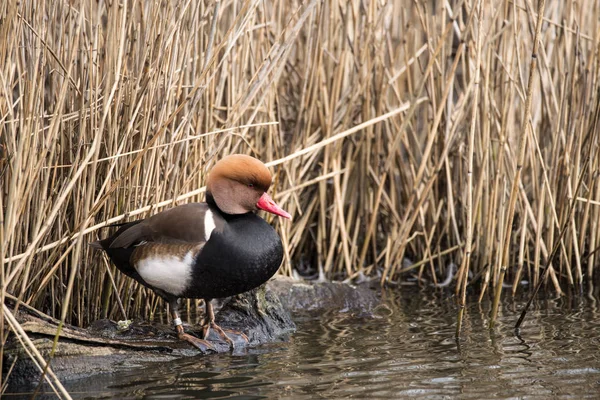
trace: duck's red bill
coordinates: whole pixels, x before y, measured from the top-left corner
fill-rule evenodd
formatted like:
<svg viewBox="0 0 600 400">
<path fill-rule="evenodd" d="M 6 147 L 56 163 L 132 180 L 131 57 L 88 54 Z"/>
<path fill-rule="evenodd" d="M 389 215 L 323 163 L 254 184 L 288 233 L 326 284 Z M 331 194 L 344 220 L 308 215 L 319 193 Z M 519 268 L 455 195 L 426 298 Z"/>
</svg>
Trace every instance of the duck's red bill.
<svg viewBox="0 0 600 400">
<path fill-rule="evenodd" d="M 275 203 L 273 199 L 265 192 L 261 197 L 256 205 L 260 209 L 279 216 L 289 219 L 291 219 L 291 215 L 280 207 L 277 203 Z"/>
</svg>

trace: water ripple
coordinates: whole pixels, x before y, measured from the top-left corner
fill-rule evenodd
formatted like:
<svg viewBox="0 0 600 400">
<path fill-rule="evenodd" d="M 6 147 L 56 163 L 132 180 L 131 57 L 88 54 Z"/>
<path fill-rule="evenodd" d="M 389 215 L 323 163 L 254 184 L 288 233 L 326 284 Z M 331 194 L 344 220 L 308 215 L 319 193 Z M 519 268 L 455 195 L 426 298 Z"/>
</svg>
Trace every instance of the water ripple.
<svg viewBox="0 0 600 400">
<path fill-rule="evenodd" d="M 66 386 L 76 398 L 100 399 L 105 398 L 192 399 L 199 398 L 262 399 L 409 398 L 436 399 L 525 398 L 529 399 L 562 398 L 597 398 L 600 390 L 600 312 L 597 308 L 597 300 L 581 299 L 575 300 L 555 299 L 536 302 L 519 334 L 515 336 L 512 328 L 525 302 L 518 300 L 508 300 L 504 302 L 496 330 L 488 329 L 490 304 L 473 302 L 466 310 L 463 333 L 459 341 L 454 339 L 456 310 L 452 300 L 439 294 L 427 295 L 413 292 L 388 297 L 386 301 L 390 312 L 377 318 L 357 318 L 347 314 L 328 314 L 313 318 L 304 317 L 297 321 L 298 330 L 287 343 L 279 343 L 249 350 L 246 354 L 218 355 L 180 360 L 124 373 L 94 378 L 93 382 L 72 382 Z"/>
</svg>

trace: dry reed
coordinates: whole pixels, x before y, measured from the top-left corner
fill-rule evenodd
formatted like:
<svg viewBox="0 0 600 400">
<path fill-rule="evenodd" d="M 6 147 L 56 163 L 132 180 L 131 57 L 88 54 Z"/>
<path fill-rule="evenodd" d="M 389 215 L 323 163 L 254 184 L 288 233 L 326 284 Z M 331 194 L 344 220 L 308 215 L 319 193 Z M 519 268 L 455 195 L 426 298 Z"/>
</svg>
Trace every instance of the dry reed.
<svg viewBox="0 0 600 400">
<path fill-rule="evenodd" d="M 272 219 L 284 242 L 285 260 L 280 273 L 341 280 L 370 276 L 389 286 L 413 276 L 423 287 L 434 287 L 457 264 L 456 289 L 464 305 L 467 287 L 475 288 L 481 298 L 493 287 L 499 297 L 505 280 L 511 280 L 513 294 L 522 289 L 522 279 L 536 286 L 540 280 L 558 293 L 589 288 L 598 272 L 596 251 L 600 242 L 599 124 L 600 120 L 600 3 L 593 0 L 550 2 L 538 17 L 538 4 L 528 0 L 479 2 L 475 0 L 353 1 L 346 2 L 249 0 L 211 1 L 60 1 L 7 0 L 0 5 L 0 271 L 3 304 L 7 295 L 65 322 L 83 326 L 98 318 L 151 317 L 161 306 L 159 298 L 119 273 L 84 244 L 107 234 L 106 225 L 142 217 L 185 201 L 201 201 L 206 171 L 223 155 L 235 152 L 250 153 L 269 163 L 275 173 L 275 196 L 294 216 L 293 224 Z M 4 345 L 9 331 L 28 342 L 5 307 L 0 312 L 0 339 Z"/>
</svg>

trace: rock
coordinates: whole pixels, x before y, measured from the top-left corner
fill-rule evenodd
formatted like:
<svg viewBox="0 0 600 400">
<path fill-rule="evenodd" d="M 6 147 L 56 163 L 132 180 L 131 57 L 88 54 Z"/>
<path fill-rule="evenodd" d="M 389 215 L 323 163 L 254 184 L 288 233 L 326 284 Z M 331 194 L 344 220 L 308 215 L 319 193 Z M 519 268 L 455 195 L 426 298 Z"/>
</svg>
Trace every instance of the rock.
<svg viewBox="0 0 600 400">
<path fill-rule="evenodd" d="M 268 284 L 257 289 L 228 299 L 219 311 L 215 318 L 217 323 L 224 328 L 244 331 L 249 338 L 249 345 L 256 345 L 273 341 L 295 330 L 295 325 L 288 310 L 283 305 L 272 284 Z"/>
<path fill-rule="evenodd" d="M 248 347 L 284 339 L 296 329 L 290 313 L 339 312 L 349 312 L 359 316 L 369 315 L 378 302 L 375 292 L 365 287 L 355 287 L 341 283 L 306 283 L 287 278 L 277 277 L 260 288 L 222 301 L 215 320 L 221 327 L 245 333 L 249 340 L 248 344 L 237 335 L 230 335 L 235 341 L 237 352 L 243 352 Z M 51 367 L 60 380 L 78 379 L 101 373 L 107 373 L 134 368 L 152 362 L 162 362 L 199 354 L 199 350 L 182 341 L 178 340 L 172 327 L 154 322 L 134 321 L 124 326 L 109 320 L 101 320 L 93 323 L 86 329 L 69 326 L 63 327 Z M 22 390 L 39 382 L 40 372 L 13 336 L 4 349 L 3 376 L 14 365 L 9 381 L 9 392 L 15 388 Z M 56 320 L 20 312 L 19 317 L 21 325 L 46 360 L 50 353 L 56 331 Z M 208 339 L 218 352 L 227 352 L 230 348 L 213 333 Z M 201 327 L 183 324 L 186 332 L 201 337 Z"/>
<path fill-rule="evenodd" d="M 365 285 L 355 286 L 339 282 L 302 282 L 286 277 L 278 277 L 270 282 L 270 287 L 280 298 L 284 308 L 293 314 L 304 313 L 314 313 L 328 311 L 348 312 L 358 316 L 366 316 L 371 315 L 372 310 L 380 303 L 376 292 Z"/>
</svg>

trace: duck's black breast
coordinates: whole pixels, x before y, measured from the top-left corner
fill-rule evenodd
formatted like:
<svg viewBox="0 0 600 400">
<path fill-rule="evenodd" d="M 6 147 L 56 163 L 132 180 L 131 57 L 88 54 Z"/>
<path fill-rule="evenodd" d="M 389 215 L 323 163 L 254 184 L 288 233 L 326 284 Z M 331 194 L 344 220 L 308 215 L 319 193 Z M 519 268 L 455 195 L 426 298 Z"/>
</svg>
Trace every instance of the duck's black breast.
<svg viewBox="0 0 600 400">
<path fill-rule="evenodd" d="M 222 229 L 214 230 L 198 256 L 192 269 L 192 279 L 182 297 L 201 298 L 218 298 L 230 296 L 245 292 L 259 286 L 273 276 L 280 266 L 283 259 L 283 249 L 281 241 L 275 230 L 264 220 L 253 213 L 228 217 Z"/>
</svg>

